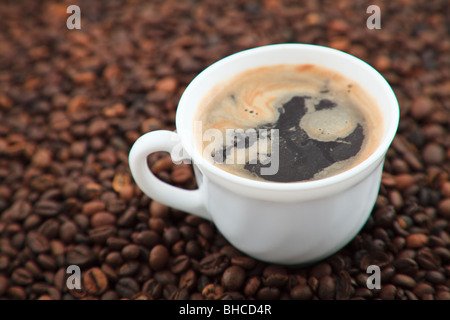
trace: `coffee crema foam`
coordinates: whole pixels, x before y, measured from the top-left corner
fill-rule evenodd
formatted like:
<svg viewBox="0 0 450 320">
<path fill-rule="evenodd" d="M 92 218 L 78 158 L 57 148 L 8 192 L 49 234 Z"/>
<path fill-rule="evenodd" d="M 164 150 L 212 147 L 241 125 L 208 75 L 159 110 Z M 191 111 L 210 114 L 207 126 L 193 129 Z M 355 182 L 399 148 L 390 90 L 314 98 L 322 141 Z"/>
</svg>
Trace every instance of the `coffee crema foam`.
<svg viewBox="0 0 450 320">
<path fill-rule="evenodd" d="M 275 129 L 279 130 L 279 140 L 275 146 L 271 144 L 271 134 L 259 137 L 258 142 L 268 143 L 266 154 L 256 152 L 258 159 L 251 159 L 250 151 L 258 145 L 249 145 L 247 136 L 245 160 L 235 158 L 229 163 L 213 161 L 216 166 L 235 175 L 256 180 L 278 182 L 293 182 L 315 180 L 331 176 L 350 169 L 367 158 L 376 148 L 381 140 L 383 124 L 381 114 L 374 99 L 358 85 L 337 72 L 311 64 L 291 65 L 284 64 L 253 69 L 239 74 L 221 83 L 208 93 L 197 109 L 194 119 L 201 122 L 201 130 L 193 133 L 198 150 L 205 150 L 213 145 L 215 153 L 221 153 L 225 158 L 237 155 L 236 143 L 227 145 L 225 141 L 205 141 L 204 134 L 209 129 L 220 130 L 225 138 L 229 129 L 256 129 Z M 279 147 L 279 172 L 273 175 L 260 175 L 259 170 L 268 164 L 262 164 L 270 155 L 273 146 Z"/>
</svg>

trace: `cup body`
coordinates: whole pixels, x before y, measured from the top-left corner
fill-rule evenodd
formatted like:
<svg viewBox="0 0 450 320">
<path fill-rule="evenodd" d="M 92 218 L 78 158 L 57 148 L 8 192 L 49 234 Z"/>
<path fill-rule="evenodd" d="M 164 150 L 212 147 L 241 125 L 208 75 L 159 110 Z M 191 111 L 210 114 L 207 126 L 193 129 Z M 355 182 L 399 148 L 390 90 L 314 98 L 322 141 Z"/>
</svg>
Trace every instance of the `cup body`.
<svg viewBox="0 0 450 320">
<path fill-rule="evenodd" d="M 179 102 L 176 118 L 177 135 L 183 148 L 193 161 L 195 174 L 199 187 L 196 205 L 189 207 L 186 211 L 212 220 L 218 229 L 230 243 L 243 252 L 255 258 L 272 263 L 295 265 L 310 263 L 320 260 L 336 252 L 351 240 L 365 224 L 373 208 L 379 189 L 385 155 L 397 129 L 399 118 L 398 103 L 390 86 L 378 72 L 366 63 L 348 54 L 329 48 L 305 44 L 276 44 L 252 49 L 234 54 L 211 65 L 197 76 L 186 89 Z M 221 82 L 245 70 L 279 64 L 315 64 L 338 72 L 362 86 L 375 100 L 379 106 L 383 119 L 383 137 L 373 154 L 356 166 L 337 175 L 314 181 L 287 183 L 262 182 L 238 177 L 220 169 L 203 158 L 194 141 L 193 125 L 195 112 L 204 96 Z M 173 204 L 183 210 L 183 204 Z M 135 165 L 130 158 L 130 168 Z M 170 205 L 167 197 L 162 200 Z M 132 171 L 134 178 L 139 174 Z"/>
</svg>

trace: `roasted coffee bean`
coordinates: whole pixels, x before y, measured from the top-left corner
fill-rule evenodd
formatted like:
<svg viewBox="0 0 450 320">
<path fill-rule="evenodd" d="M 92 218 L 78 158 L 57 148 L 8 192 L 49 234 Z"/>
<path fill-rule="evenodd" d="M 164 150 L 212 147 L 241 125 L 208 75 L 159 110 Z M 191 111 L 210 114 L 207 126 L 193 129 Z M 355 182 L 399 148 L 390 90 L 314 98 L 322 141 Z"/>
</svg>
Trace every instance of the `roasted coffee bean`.
<svg viewBox="0 0 450 320">
<path fill-rule="evenodd" d="M 327 300 L 336 298 L 335 297 L 336 291 L 336 284 L 334 279 L 330 276 L 324 276 L 319 279 L 318 287 L 317 291 L 319 298 Z"/>
<path fill-rule="evenodd" d="M 395 300 L 396 298 L 397 293 L 397 289 L 394 285 L 390 284 L 386 284 L 388 285 L 382 286 L 382 287 L 379 294 L 380 298 L 384 300 Z"/>
<path fill-rule="evenodd" d="M 45 217 L 49 217 L 56 216 L 60 211 L 62 207 L 61 204 L 51 200 L 40 200 L 39 202 L 34 205 L 34 212 L 40 215 Z"/>
<path fill-rule="evenodd" d="M 338 276 L 336 280 L 336 299 L 341 300 L 349 300 L 353 293 L 352 281 L 351 277 L 347 271 L 343 270 L 338 273 Z"/>
<path fill-rule="evenodd" d="M 144 292 L 150 295 L 155 299 L 160 299 L 162 295 L 163 285 L 155 280 L 156 279 L 150 279 L 144 283 L 142 287 L 143 292 Z"/>
<path fill-rule="evenodd" d="M 160 270 L 164 268 L 168 262 L 169 258 L 169 253 L 166 247 L 162 245 L 158 245 L 154 246 L 150 253 L 149 263 L 153 270 Z"/>
<path fill-rule="evenodd" d="M 140 249 L 138 245 L 133 244 L 129 244 L 129 245 L 124 246 L 121 251 L 121 254 L 124 259 L 129 260 L 137 259 L 139 257 Z"/>
<path fill-rule="evenodd" d="M 178 274 L 184 272 L 190 265 L 190 260 L 188 256 L 186 255 L 180 255 L 174 258 L 169 261 L 169 267 L 171 271 L 175 274 Z"/>
<path fill-rule="evenodd" d="M 245 270 L 242 268 L 238 266 L 233 265 L 229 267 L 223 272 L 222 279 L 222 286 L 223 286 L 225 290 L 235 291 L 239 290 L 244 283 L 245 279 Z"/>
<path fill-rule="evenodd" d="M 39 228 L 38 227 L 37 232 L 43 234 L 47 239 L 51 239 L 57 236 L 59 231 L 60 225 L 60 224 L 57 220 L 52 218 L 47 220 L 41 224 Z"/>
<path fill-rule="evenodd" d="M 11 279 L 15 284 L 20 285 L 28 285 L 33 283 L 33 277 L 32 275 L 27 269 L 23 268 L 16 268 L 12 274 Z"/>
<path fill-rule="evenodd" d="M 223 287 L 219 285 L 211 284 L 207 284 L 202 291 L 202 294 L 205 299 L 210 300 L 217 300 L 221 299 L 224 293 Z"/>
<path fill-rule="evenodd" d="M 180 276 L 179 287 L 180 288 L 184 288 L 190 291 L 195 288 L 197 277 L 195 271 L 191 269 L 188 270 Z"/>
<path fill-rule="evenodd" d="M 95 267 L 90 269 L 85 273 L 83 281 L 84 287 L 86 291 L 90 294 L 97 296 L 103 294 L 101 293 L 105 292 L 108 286 L 108 279 L 106 275 L 104 274 L 100 268 Z"/>
<path fill-rule="evenodd" d="M 313 293 L 310 287 L 306 284 L 299 284 L 301 285 L 297 285 L 292 288 L 291 287 L 290 294 L 291 298 L 295 300 L 308 300 L 312 298 L 313 294 Z"/>
<path fill-rule="evenodd" d="M 42 234 L 34 231 L 30 231 L 27 236 L 26 242 L 32 251 L 36 253 L 40 253 L 48 251 L 50 249 L 50 245 L 48 239 Z"/>
<path fill-rule="evenodd" d="M 412 289 L 415 287 L 416 283 L 416 282 L 412 277 L 402 274 L 397 274 L 393 277 L 392 282 L 394 284 L 400 286 L 407 289 Z"/>
<path fill-rule="evenodd" d="M 133 233 L 132 237 L 133 241 L 137 244 L 142 245 L 148 248 L 152 248 L 160 241 L 160 237 L 155 231 L 149 230 L 144 230 L 142 231 L 137 233 Z"/>
<path fill-rule="evenodd" d="M 90 248 L 85 245 L 77 245 L 67 251 L 66 259 L 68 264 L 72 265 L 77 265 L 81 267 L 86 266 L 90 264 L 95 261 L 96 258 L 95 255 Z"/>
<path fill-rule="evenodd" d="M 417 255 L 416 260 L 419 265 L 420 266 L 426 270 L 435 270 L 439 268 L 441 264 L 441 260 L 438 255 L 437 256 L 434 252 L 427 248 L 418 251 Z"/>
<path fill-rule="evenodd" d="M 139 271 L 140 265 L 138 261 L 129 261 L 124 264 L 119 268 L 118 275 L 122 277 L 133 276 Z"/>
<path fill-rule="evenodd" d="M 169 300 L 173 300 L 176 295 L 177 295 L 178 289 L 176 285 L 171 283 L 169 284 L 168 284 L 163 287 L 163 291 L 162 294 L 164 299 Z"/>
<path fill-rule="evenodd" d="M 200 261 L 199 267 L 199 271 L 204 274 L 208 276 L 215 276 L 223 272 L 228 265 L 229 263 L 229 259 L 228 257 L 224 255 L 219 253 L 215 253 L 207 256 Z"/>
<path fill-rule="evenodd" d="M 162 271 L 155 272 L 154 275 L 154 279 L 160 283 L 164 285 L 169 284 L 177 284 L 178 280 L 177 276 L 175 274 L 168 270 L 160 270 Z"/>
<path fill-rule="evenodd" d="M 249 279 L 245 285 L 244 290 L 244 292 L 245 296 L 250 297 L 255 295 L 259 288 L 261 283 L 259 279 L 257 277 L 253 277 Z"/>
<path fill-rule="evenodd" d="M 236 257 L 232 257 L 231 260 L 231 264 L 242 267 L 243 268 L 249 270 L 254 268 L 256 264 L 255 260 L 249 257 L 243 256 L 240 256 Z"/>
<path fill-rule="evenodd" d="M 280 295 L 280 291 L 278 288 L 270 287 L 264 287 L 260 289 L 259 289 L 257 293 L 256 294 L 256 299 L 261 300 L 275 300 L 279 299 Z"/>
<path fill-rule="evenodd" d="M 30 203 L 22 199 L 18 200 L 13 204 L 9 210 L 9 215 L 12 219 L 17 221 L 21 221 L 27 218 L 30 214 L 32 210 L 32 207 Z"/>
<path fill-rule="evenodd" d="M 117 234 L 117 228 L 114 226 L 109 225 L 106 225 L 97 227 L 94 228 L 89 230 L 89 239 L 94 242 L 99 243 L 104 243 L 111 236 L 113 236 Z"/>
<path fill-rule="evenodd" d="M 37 263 L 44 269 L 49 270 L 53 270 L 57 269 L 57 265 L 58 266 L 56 261 L 55 258 L 47 254 L 39 254 L 36 259 Z"/>
<path fill-rule="evenodd" d="M 131 299 L 134 295 L 140 291 L 140 287 L 137 281 L 130 277 L 125 277 L 118 280 L 115 286 L 115 291 L 118 293 L 119 297 L 124 298 Z"/>
</svg>

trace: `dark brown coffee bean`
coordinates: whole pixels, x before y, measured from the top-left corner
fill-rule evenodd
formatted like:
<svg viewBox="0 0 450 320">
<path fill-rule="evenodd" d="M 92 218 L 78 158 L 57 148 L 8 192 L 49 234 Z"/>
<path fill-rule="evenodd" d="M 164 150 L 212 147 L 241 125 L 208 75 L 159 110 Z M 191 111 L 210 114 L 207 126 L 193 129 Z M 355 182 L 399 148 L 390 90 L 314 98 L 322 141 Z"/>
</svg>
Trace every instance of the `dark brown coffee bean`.
<svg viewBox="0 0 450 320">
<path fill-rule="evenodd" d="M 190 269 L 188 270 L 180 276 L 179 287 L 180 288 L 188 290 L 188 292 L 194 289 L 196 285 L 197 277 L 197 276 L 194 270 Z"/>
<path fill-rule="evenodd" d="M 259 289 L 257 293 L 256 294 L 256 299 L 261 300 L 275 300 L 279 299 L 280 295 L 280 291 L 278 288 L 268 287 L 264 287 L 260 289 Z"/>
<path fill-rule="evenodd" d="M 33 252 L 38 253 L 46 252 L 50 249 L 50 245 L 48 239 L 42 234 L 34 231 L 30 231 L 27 235 L 27 239 L 26 240 L 27 244 Z"/>
<path fill-rule="evenodd" d="M 381 299 L 384 300 L 395 300 L 396 298 L 397 293 L 397 289 L 394 285 L 390 284 L 389 284 L 382 286 L 382 287 L 379 294 Z"/>
<path fill-rule="evenodd" d="M 396 216 L 396 212 L 394 206 L 386 206 L 374 212 L 374 221 L 376 225 L 376 226 L 385 227 L 389 227 Z"/>
<path fill-rule="evenodd" d="M 106 208 L 106 203 L 100 200 L 93 200 L 83 204 L 82 209 L 82 213 L 89 216 L 93 215 L 95 213 L 104 211 Z"/>
<path fill-rule="evenodd" d="M 155 280 L 156 279 L 149 279 L 144 283 L 142 287 L 142 291 L 150 295 L 155 299 L 160 299 L 162 295 L 163 285 Z"/>
<path fill-rule="evenodd" d="M 8 268 L 10 261 L 9 257 L 3 254 L 0 254 L 0 270 L 6 270 Z"/>
<path fill-rule="evenodd" d="M 169 247 L 170 247 L 176 242 L 181 239 L 181 235 L 178 229 L 174 227 L 170 227 L 166 229 L 163 234 L 163 240 L 165 244 Z"/>
<path fill-rule="evenodd" d="M 115 267 L 120 265 L 123 263 L 123 259 L 120 253 L 116 251 L 112 251 L 114 252 L 110 252 L 105 258 L 105 262 L 109 265 L 113 267 Z"/>
<path fill-rule="evenodd" d="M 134 295 L 140 291 L 140 287 L 138 283 L 133 278 L 129 277 L 125 277 L 118 280 L 115 286 L 115 291 L 118 293 L 119 297 L 124 298 L 131 299 Z"/>
<path fill-rule="evenodd" d="M 49 270 L 56 270 L 58 266 L 56 261 L 55 258 L 47 254 L 39 254 L 36 259 L 39 265 L 40 266 L 44 269 Z"/>
<path fill-rule="evenodd" d="M 253 277 L 249 279 L 245 285 L 244 290 L 244 292 L 245 296 L 250 297 L 254 296 L 260 287 L 261 282 L 260 281 L 257 277 Z"/>
<path fill-rule="evenodd" d="M 34 280 L 32 275 L 27 269 L 23 268 L 19 268 L 15 269 L 11 276 L 11 279 L 15 284 L 20 285 L 27 285 L 32 284 Z"/>
<path fill-rule="evenodd" d="M 157 218 L 161 218 L 163 219 L 168 217 L 169 209 L 168 207 L 158 202 L 153 200 L 150 204 L 150 212 L 151 216 Z"/>
<path fill-rule="evenodd" d="M 140 249 L 138 245 L 134 244 L 129 244 L 125 246 L 124 246 L 121 251 L 121 254 L 124 259 L 129 260 L 137 259 L 139 257 Z"/>
<path fill-rule="evenodd" d="M 139 245 L 142 245 L 148 248 L 152 248 L 157 244 L 158 244 L 160 240 L 160 236 L 155 231 L 149 230 L 144 230 L 142 231 L 137 233 L 133 233 L 132 237 L 133 241 L 134 242 Z"/>
<path fill-rule="evenodd" d="M 420 283 L 413 289 L 413 293 L 418 297 L 422 299 L 423 299 L 427 298 L 425 296 L 429 294 L 434 295 L 435 291 L 433 287 L 430 285 L 426 283 Z"/>
<path fill-rule="evenodd" d="M 119 295 L 115 291 L 111 290 L 109 290 L 107 291 L 101 295 L 101 300 L 117 300 L 119 299 Z"/>
<path fill-rule="evenodd" d="M 313 294 L 311 288 L 306 284 L 299 284 L 301 285 L 297 285 L 292 288 L 291 287 L 290 294 L 291 298 L 295 300 L 309 300 L 312 298 Z"/>
<path fill-rule="evenodd" d="M 34 212 L 40 215 L 45 217 L 49 217 L 56 216 L 60 211 L 62 207 L 60 204 L 54 201 L 50 200 L 41 200 L 35 204 L 34 207 Z"/>
<path fill-rule="evenodd" d="M 394 284 L 403 287 L 407 289 L 412 289 L 416 286 L 416 282 L 412 277 L 402 274 L 397 274 L 393 277 L 392 282 Z"/>
<path fill-rule="evenodd" d="M 403 273 L 406 274 L 410 275 L 414 275 L 417 271 L 418 270 L 418 266 L 415 260 L 410 258 L 399 258 L 393 262 L 393 266 Z"/>
<path fill-rule="evenodd" d="M 90 294 L 97 296 L 100 295 L 104 292 L 105 292 L 108 286 L 108 279 L 105 274 L 104 274 L 100 268 L 95 267 L 90 269 L 85 273 L 83 281 L 84 287 L 86 291 Z"/>
<path fill-rule="evenodd" d="M 432 250 L 428 248 L 424 248 L 424 249 L 419 250 L 417 254 L 416 260 L 420 267 L 427 270 L 434 270 L 438 269 L 441 265 L 441 260 L 438 255 L 435 254 Z"/>
<path fill-rule="evenodd" d="M 41 270 L 35 261 L 26 261 L 24 265 L 25 269 L 29 271 L 33 277 L 34 278 L 41 278 L 43 274 Z"/>
<path fill-rule="evenodd" d="M 168 284 L 163 287 L 163 291 L 162 294 L 164 299 L 169 300 L 173 300 L 176 295 L 177 295 L 178 289 L 176 285 L 172 284 Z"/>
<path fill-rule="evenodd" d="M 4 296 L 9 286 L 9 280 L 5 275 L 1 274 L 0 275 L 0 296 Z"/>
<path fill-rule="evenodd" d="M 107 238 L 106 243 L 110 249 L 115 250 L 121 250 L 130 243 L 129 242 L 126 238 L 123 238 L 115 236 L 111 236 Z"/>
<path fill-rule="evenodd" d="M 27 218 L 30 214 L 32 210 L 31 204 L 23 199 L 19 199 L 13 204 L 9 210 L 9 214 L 11 218 L 12 219 L 16 221 L 21 221 Z"/>
<path fill-rule="evenodd" d="M 122 227 L 131 227 L 135 223 L 137 215 L 137 211 L 135 207 L 130 207 L 124 211 L 117 220 L 117 226 Z"/>
<path fill-rule="evenodd" d="M 139 270 L 140 266 L 139 262 L 137 261 L 129 261 L 124 264 L 119 268 L 118 275 L 122 277 L 126 277 L 135 275 Z"/>
<path fill-rule="evenodd" d="M 242 267 L 243 268 L 247 270 L 249 270 L 255 267 L 256 263 L 257 262 L 253 259 L 249 257 L 243 256 L 240 256 L 236 257 L 232 257 L 231 260 L 231 264 Z"/>
<path fill-rule="evenodd" d="M 228 257 L 224 255 L 219 253 L 214 253 L 216 254 L 211 254 L 207 256 L 200 261 L 199 267 L 199 271 L 204 274 L 208 276 L 215 276 L 223 272 L 225 269 L 229 264 L 229 259 Z"/>
<path fill-rule="evenodd" d="M 336 284 L 334 279 L 330 276 L 325 276 L 319 279 L 318 290 L 317 292 L 320 299 L 329 300 L 329 299 L 333 299 L 335 298 L 336 288 Z"/>
<path fill-rule="evenodd" d="M 205 237 L 205 238 L 209 240 L 214 238 L 215 234 L 214 230 L 211 224 L 212 223 L 201 223 L 198 227 L 198 229 L 201 235 Z"/>
<path fill-rule="evenodd" d="M 286 274 L 280 273 L 272 273 L 263 277 L 262 281 L 265 286 L 274 287 L 280 287 L 284 286 L 287 282 L 288 281 L 288 277 Z"/>
<path fill-rule="evenodd" d="M 54 238 L 58 235 L 60 226 L 59 222 L 55 219 L 49 219 L 40 225 L 40 226 L 37 230 L 38 232 L 42 234 L 48 239 Z"/>
<path fill-rule="evenodd" d="M 89 230 L 89 239 L 94 242 L 99 243 L 105 243 L 108 238 L 117 234 L 117 229 L 115 226 L 107 225 L 103 225 L 105 226 L 100 226 Z"/>
<path fill-rule="evenodd" d="M 166 247 L 162 245 L 158 245 L 154 246 L 150 253 L 150 258 L 149 262 L 152 269 L 155 270 L 160 270 L 162 269 L 167 265 L 169 257 L 169 253 Z"/>
<path fill-rule="evenodd" d="M 202 253 L 202 250 L 200 246 L 196 240 L 189 240 L 186 244 L 185 251 L 187 255 L 193 258 L 197 258 L 201 257 Z"/>
<path fill-rule="evenodd" d="M 61 226 L 59 230 L 59 238 L 65 243 L 70 243 L 74 240 L 75 236 L 78 231 L 77 225 L 72 221 L 65 221 Z"/>
<path fill-rule="evenodd" d="M 26 239 L 26 234 L 23 232 L 19 232 L 15 234 L 14 235 L 11 239 L 11 245 L 17 249 L 19 249 L 19 250 L 24 246 Z"/>
<path fill-rule="evenodd" d="M 450 217 L 450 198 L 446 198 L 448 199 L 444 199 L 438 203 L 438 211 L 440 215 L 444 218 L 449 219 Z"/>
<path fill-rule="evenodd" d="M 98 227 L 110 225 L 114 225 L 116 221 L 116 217 L 111 213 L 103 211 L 101 211 L 94 214 L 93 215 L 90 220 L 91 226 L 95 228 Z"/>
<path fill-rule="evenodd" d="M 349 300 L 353 293 L 352 281 L 351 277 L 347 271 L 343 270 L 338 273 L 338 275 L 336 281 L 336 299 L 341 300 Z"/>
<path fill-rule="evenodd" d="M 170 259 L 169 263 L 169 267 L 171 271 L 175 274 L 178 274 L 184 272 L 190 265 L 190 260 L 188 256 L 186 255 L 179 255 L 174 258 Z"/>
<path fill-rule="evenodd" d="M 183 168 L 177 168 L 172 171 L 171 176 L 171 180 L 175 183 L 179 184 L 183 184 L 187 182 L 189 180 L 193 178 L 193 174 L 191 168 L 185 167 L 181 167 Z"/>
<path fill-rule="evenodd" d="M 41 223 L 42 219 L 42 217 L 36 214 L 31 214 L 24 220 L 23 224 L 23 228 L 26 230 L 30 230 L 35 228 Z"/>
<path fill-rule="evenodd" d="M 10 286 L 7 291 L 7 295 L 10 299 L 17 300 L 26 300 L 27 296 L 26 292 L 24 288 L 20 286 Z"/>
<path fill-rule="evenodd" d="M 86 266 L 90 264 L 95 261 L 95 255 L 91 250 L 90 248 L 85 245 L 81 244 L 67 250 L 66 260 L 69 265 L 74 264 L 72 265 L 77 265 L 81 267 Z"/>
<path fill-rule="evenodd" d="M 355 294 L 353 298 L 351 298 L 351 300 L 355 298 L 371 299 L 373 296 L 373 294 L 371 290 L 367 288 L 358 288 L 355 290 Z"/>
<path fill-rule="evenodd" d="M 112 268 L 112 267 L 107 264 L 102 264 L 101 267 L 101 269 L 108 279 L 113 283 L 117 282 L 117 281 L 119 277 L 115 269 Z"/>
<path fill-rule="evenodd" d="M 229 267 L 223 272 L 221 283 L 225 290 L 236 291 L 240 289 L 244 283 L 246 275 L 244 269 L 238 266 L 233 265 Z"/>
<path fill-rule="evenodd" d="M 430 282 L 434 284 L 444 284 L 446 279 L 444 274 L 438 271 L 428 271 L 426 275 L 426 279 Z"/>
<path fill-rule="evenodd" d="M 450 300 L 450 292 L 446 291 L 441 291 L 437 292 L 435 296 L 436 296 L 436 300 Z"/>
<path fill-rule="evenodd" d="M 330 264 L 324 262 L 316 264 L 310 271 L 310 276 L 312 276 L 318 279 L 319 279 L 324 276 L 328 276 L 331 275 L 332 269 L 330 265 Z"/>
</svg>

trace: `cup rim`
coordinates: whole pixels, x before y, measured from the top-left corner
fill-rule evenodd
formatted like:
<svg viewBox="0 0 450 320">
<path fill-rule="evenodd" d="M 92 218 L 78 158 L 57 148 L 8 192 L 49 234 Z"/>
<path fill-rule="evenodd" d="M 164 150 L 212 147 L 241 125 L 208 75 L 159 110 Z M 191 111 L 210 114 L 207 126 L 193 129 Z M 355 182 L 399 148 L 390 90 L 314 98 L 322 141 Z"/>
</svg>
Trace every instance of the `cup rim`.
<svg viewBox="0 0 450 320">
<path fill-rule="evenodd" d="M 188 96 L 197 92 L 193 89 L 197 83 L 201 81 L 216 69 L 233 60 L 249 55 L 255 54 L 266 51 L 284 49 L 288 50 L 302 48 L 325 52 L 335 55 L 339 55 L 345 59 L 352 60 L 352 64 L 358 64 L 366 73 L 370 73 L 374 77 L 379 79 L 380 85 L 385 87 L 388 102 L 391 106 L 391 120 L 387 125 L 387 129 L 377 147 L 367 158 L 353 167 L 347 170 L 332 176 L 316 180 L 308 181 L 286 182 L 259 181 L 238 176 L 221 169 L 204 159 L 200 153 L 191 142 L 185 141 L 185 137 L 179 136 L 183 146 L 192 158 L 194 163 L 202 169 L 207 171 L 220 179 L 224 179 L 242 186 L 257 189 L 272 191 L 298 191 L 316 189 L 328 187 L 350 179 L 361 174 L 375 163 L 384 157 L 395 136 L 400 118 L 400 112 L 398 102 L 394 92 L 392 88 L 385 78 L 373 67 L 366 62 L 348 53 L 332 48 L 319 45 L 299 43 L 283 43 L 260 46 L 248 49 L 231 54 L 215 62 L 206 68 L 197 75 L 186 88 L 180 99 L 176 116 L 176 128 L 180 128 L 183 122 L 183 114 L 182 110 L 186 102 Z M 383 119 L 386 120 L 386 118 L 383 113 Z"/>
</svg>

